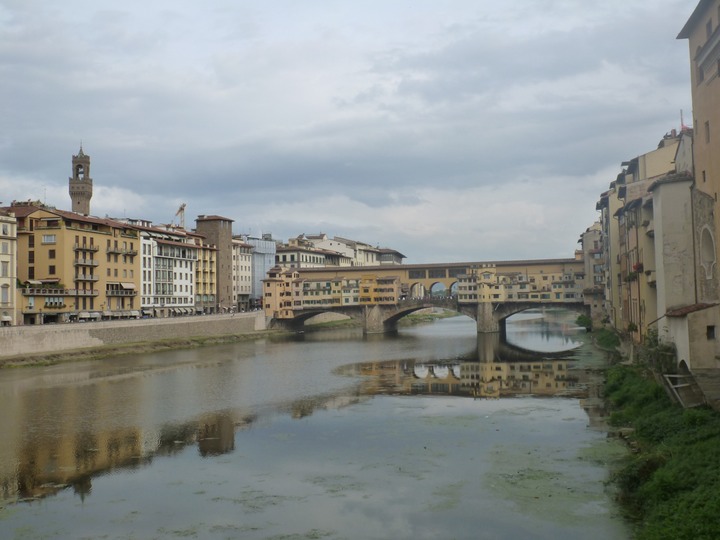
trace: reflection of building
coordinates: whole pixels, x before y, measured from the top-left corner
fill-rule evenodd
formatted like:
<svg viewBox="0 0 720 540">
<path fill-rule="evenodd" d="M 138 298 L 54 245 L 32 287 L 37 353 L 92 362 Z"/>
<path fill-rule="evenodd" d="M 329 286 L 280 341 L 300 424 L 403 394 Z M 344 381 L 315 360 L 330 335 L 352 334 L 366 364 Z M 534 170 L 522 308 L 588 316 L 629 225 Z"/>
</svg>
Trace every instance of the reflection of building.
<svg viewBox="0 0 720 540">
<path fill-rule="evenodd" d="M 577 390 L 577 377 L 569 373 L 567 360 L 543 360 L 534 362 L 474 362 L 461 364 L 461 374 L 462 386 L 464 390 L 479 397 L 499 397 L 523 394 L 543 395 L 547 396 L 561 394 L 569 390 Z"/>
</svg>

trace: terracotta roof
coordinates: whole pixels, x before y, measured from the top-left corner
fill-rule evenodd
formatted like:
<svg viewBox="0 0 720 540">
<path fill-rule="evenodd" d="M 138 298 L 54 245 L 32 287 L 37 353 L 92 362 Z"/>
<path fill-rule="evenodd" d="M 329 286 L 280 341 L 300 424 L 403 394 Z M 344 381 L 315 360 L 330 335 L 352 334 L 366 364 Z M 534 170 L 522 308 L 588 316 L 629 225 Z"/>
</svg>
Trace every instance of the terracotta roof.
<svg viewBox="0 0 720 540">
<path fill-rule="evenodd" d="M 694 312 L 700 311 L 714 306 L 719 305 L 716 303 L 698 303 L 666 311 L 666 317 L 682 317 Z"/>
</svg>

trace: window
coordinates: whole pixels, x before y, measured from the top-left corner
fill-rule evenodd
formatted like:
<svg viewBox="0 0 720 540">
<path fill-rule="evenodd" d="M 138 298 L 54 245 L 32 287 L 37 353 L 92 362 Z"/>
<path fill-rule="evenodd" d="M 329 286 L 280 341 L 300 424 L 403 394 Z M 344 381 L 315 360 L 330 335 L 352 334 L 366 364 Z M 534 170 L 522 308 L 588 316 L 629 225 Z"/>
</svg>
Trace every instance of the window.
<svg viewBox="0 0 720 540">
<path fill-rule="evenodd" d="M 9 233 L 8 225 L 4 223 L 2 225 L 2 234 L 4 235 L 8 235 Z"/>
<path fill-rule="evenodd" d="M 55 244 L 56 242 L 56 235 L 54 234 L 47 234 L 42 235 L 42 243 L 45 244 Z"/>
<path fill-rule="evenodd" d="M 706 335 L 708 340 L 714 340 L 715 338 L 715 327 L 714 325 L 710 325 L 706 327 Z"/>
<path fill-rule="evenodd" d="M 9 302 L 9 286 L 7 285 L 3 285 L 0 289 L 0 302 L 3 304 L 8 304 Z"/>
<path fill-rule="evenodd" d="M 51 275 L 54 275 L 56 270 L 56 269 L 55 265 L 49 265 L 48 269 L 48 273 Z"/>
<path fill-rule="evenodd" d="M 31 248 L 35 247 L 35 239 L 34 235 L 30 235 L 28 238 L 28 247 Z"/>
<path fill-rule="evenodd" d="M 54 249 L 50 249 L 48 253 L 48 258 L 51 259 L 55 259 L 56 257 L 56 250 Z"/>
<path fill-rule="evenodd" d="M 9 246 L 8 242 L 2 242 L 2 254 L 8 254 L 9 252 Z"/>
<path fill-rule="evenodd" d="M 29 267 L 28 270 L 28 279 L 35 279 L 35 271 L 34 267 Z"/>
<path fill-rule="evenodd" d="M 9 277 L 9 262 L 5 261 L 3 261 L 0 266 L 0 276 L 3 277 Z"/>
<path fill-rule="evenodd" d="M 32 264 L 35 262 L 34 251 L 29 251 L 28 254 L 28 261 L 31 265 Z"/>
</svg>

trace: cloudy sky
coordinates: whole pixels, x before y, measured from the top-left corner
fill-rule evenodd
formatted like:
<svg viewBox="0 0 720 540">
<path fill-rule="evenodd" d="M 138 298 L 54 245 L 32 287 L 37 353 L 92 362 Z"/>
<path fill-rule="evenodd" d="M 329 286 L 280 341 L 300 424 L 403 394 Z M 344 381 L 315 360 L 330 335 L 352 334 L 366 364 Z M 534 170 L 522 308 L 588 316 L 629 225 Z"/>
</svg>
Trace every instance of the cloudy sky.
<svg viewBox="0 0 720 540">
<path fill-rule="evenodd" d="M 407 263 L 572 257 L 579 236 L 597 217 L 595 202 L 621 169 L 620 162 L 654 149 L 664 134 L 680 126 L 680 110 L 691 124 L 688 43 L 675 38 L 697 3 L 684 0 L 500 0 L 206 0 L 103 1 L 93 0 L 0 0 L 0 201 L 36 199 L 69 211 L 67 184 L 72 156 L 81 147 L 91 157 L 92 215 L 150 219 L 156 223 L 171 223 L 180 204 L 186 203 L 186 227 L 192 227 L 197 214 L 218 214 L 234 219 L 235 233 L 272 233 L 276 239 L 321 232 L 401 250 Z"/>
</svg>

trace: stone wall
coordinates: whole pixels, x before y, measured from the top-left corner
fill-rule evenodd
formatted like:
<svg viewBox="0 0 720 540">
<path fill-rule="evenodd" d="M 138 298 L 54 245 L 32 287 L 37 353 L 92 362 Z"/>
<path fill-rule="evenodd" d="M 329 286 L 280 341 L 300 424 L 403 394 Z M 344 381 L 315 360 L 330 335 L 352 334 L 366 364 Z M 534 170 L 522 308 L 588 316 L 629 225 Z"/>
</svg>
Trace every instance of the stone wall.
<svg viewBox="0 0 720 540">
<path fill-rule="evenodd" d="M 209 337 L 238 334 L 245 334 L 267 329 L 264 312 L 257 312 L 216 315 L 210 315 L 163 319 L 148 319 L 27 326 L 20 326 L 0 328 L 0 357 L 13 357 L 51 353 L 104 346 L 196 337 Z"/>
</svg>

